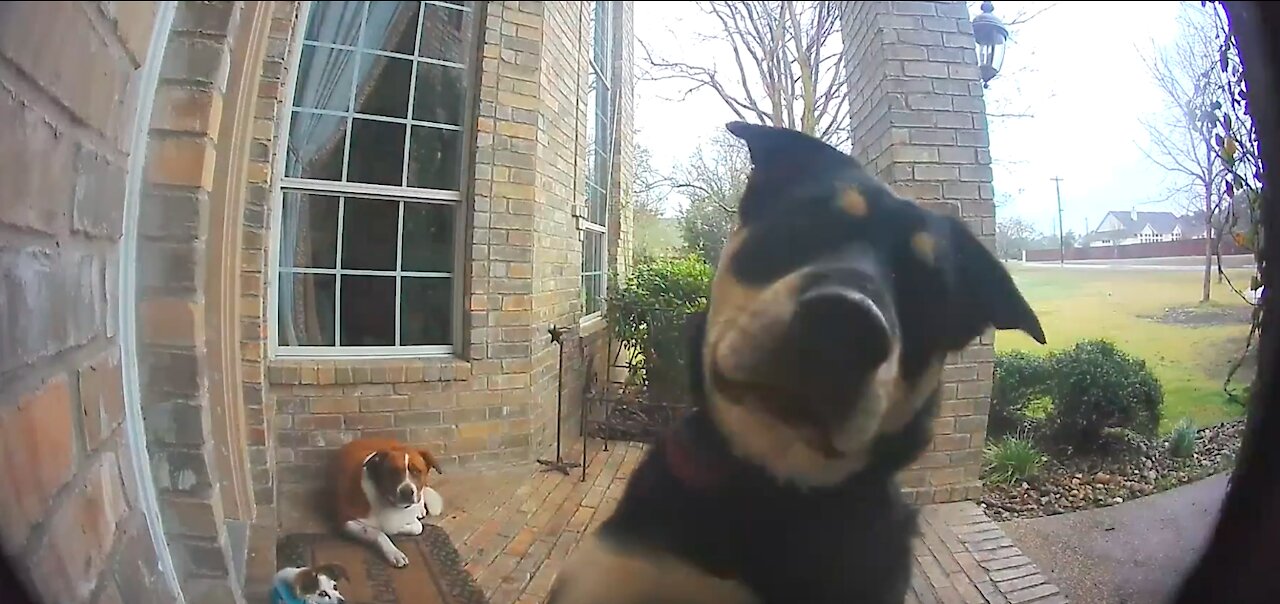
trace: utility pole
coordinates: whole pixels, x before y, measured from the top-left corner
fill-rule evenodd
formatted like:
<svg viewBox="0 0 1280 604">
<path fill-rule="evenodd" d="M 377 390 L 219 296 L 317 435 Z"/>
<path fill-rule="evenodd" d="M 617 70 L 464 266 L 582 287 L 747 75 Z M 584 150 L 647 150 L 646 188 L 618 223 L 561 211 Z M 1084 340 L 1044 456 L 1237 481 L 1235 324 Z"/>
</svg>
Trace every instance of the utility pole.
<svg viewBox="0 0 1280 604">
<path fill-rule="evenodd" d="M 1058 225 L 1060 245 L 1060 266 L 1065 264 L 1065 238 L 1063 222 L 1063 215 L 1061 195 L 1060 184 L 1063 178 L 1056 176 L 1050 179 L 1055 182 L 1055 187 L 1057 195 Z"/>
</svg>

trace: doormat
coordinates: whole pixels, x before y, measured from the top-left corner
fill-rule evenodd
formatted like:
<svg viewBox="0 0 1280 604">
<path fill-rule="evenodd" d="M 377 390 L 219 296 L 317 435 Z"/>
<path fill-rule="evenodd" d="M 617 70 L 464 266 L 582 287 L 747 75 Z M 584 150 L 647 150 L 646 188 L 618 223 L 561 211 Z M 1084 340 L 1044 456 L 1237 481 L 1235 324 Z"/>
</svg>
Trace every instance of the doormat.
<svg viewBox="0 0 1280 604">
<path fill-rule="evenodd" d="M 409 559 L 408 567 L 394 568 L 373 547 L 341 536 L 322 534 L 295 534 L 286 536 L 277 543 L 278 562 L 281 567 L 311 566 L 326 563 L 341 563 L 351 576 L 349 581 L 339 583 L 339 589 L 348 604 L 488 604 L 482 591 L 467 571 L 456 549 L 443 529 L 435 525 L 425 525 L 423 535 L 415 537 L 394 537 L 393 541 Z"/>
</svg>

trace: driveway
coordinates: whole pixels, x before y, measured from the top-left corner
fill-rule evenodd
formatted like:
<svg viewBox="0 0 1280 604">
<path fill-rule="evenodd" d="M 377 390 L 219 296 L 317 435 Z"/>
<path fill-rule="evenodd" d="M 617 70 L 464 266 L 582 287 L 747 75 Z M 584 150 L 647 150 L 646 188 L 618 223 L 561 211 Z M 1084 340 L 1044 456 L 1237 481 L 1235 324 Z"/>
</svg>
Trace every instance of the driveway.
<svg viewBox="0 0 1280 604">
<path fill-rule="evenodd" d="M 1156 604 L 1165 602 L 1177 586 L 1182 575 L 1198 557 L 1215 522 L 1226 487 L 1227 474 L 1223 473 L 1182 487 L 1108 508 L 1002 523 L 1001 528 L 1041 570 L 1073 603 Z"/>
</svg>

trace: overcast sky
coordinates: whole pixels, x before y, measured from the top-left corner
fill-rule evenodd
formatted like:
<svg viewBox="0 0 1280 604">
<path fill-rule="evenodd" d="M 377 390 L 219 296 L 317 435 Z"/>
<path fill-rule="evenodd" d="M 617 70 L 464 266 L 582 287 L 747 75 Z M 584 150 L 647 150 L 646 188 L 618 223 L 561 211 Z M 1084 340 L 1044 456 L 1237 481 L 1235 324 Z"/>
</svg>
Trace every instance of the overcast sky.
<svg viewBox="0 0 1280 604">
<path fill-rule="evenodd" d="M 1050 3 L 1051 10 L 1014 29 L 1002 72 L 986 92 L 990 112 L 998 108 L 1030 108 L 1031 118 L 993 119 L 990 128 L 996 190 L 1012 196 L 1001 216 L 1017 215 L 1030 220 L 1046 233 L 1054 229 L 1056 208 L 1053 176 L 1061 176 L 1066 229 L 1084 232 L 1086 223 L 1093 228 L 1108 209 L 1177 210 L 1178 205 L 1163 201 L 1171 185 L 1164 172 L 1143 156 L 1138 146 L 1147 144 L 1145 131 L 1138 118 L 1161 111 L 1162 101 L 1139 55 L 1154 43 L 1168 43 L 1176 34 L 1177 2 L 1025 2 L 995 1 L 996 14 L 1006 18 Z M 712 92 L 697 93 L 682 101 L 675 100 L 680 84 L 642 81 L 637 84 L 637 141 L 652 151 L 658 169 L 668 169 L 734 117 Z M 637 35 L 664 56 L 715 57 L 714 53 L 692 41 L 689 32 L 713 26 L 693 3 L 675 2 L 637 3 Z"/>
</svg>

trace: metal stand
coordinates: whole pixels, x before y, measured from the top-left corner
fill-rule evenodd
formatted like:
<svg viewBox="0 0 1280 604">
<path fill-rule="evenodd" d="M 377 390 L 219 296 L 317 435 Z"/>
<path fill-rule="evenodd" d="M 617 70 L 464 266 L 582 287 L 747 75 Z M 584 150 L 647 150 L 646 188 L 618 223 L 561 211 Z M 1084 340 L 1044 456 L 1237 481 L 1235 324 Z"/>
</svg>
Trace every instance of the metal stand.
<svg viewBox="0 0 1280 604">
<path fill-rule="evenodd" d="M 561 437 L 562 427 L 563 373 L 563 336 L 568 329 L 553 326 L 548 330 L 553 342 L 557 344 L 559 352 L 558 357 L 558 366 L 556 422 L 556 454 L 554 460 L 538 459 L 538 463 L 544 466 L 543 471 L 557 471 L 568 477 L 571 469 L 581 467 L 579 463 L 567 461 L 562 458 L 562 441 Z"/>
</svg>

